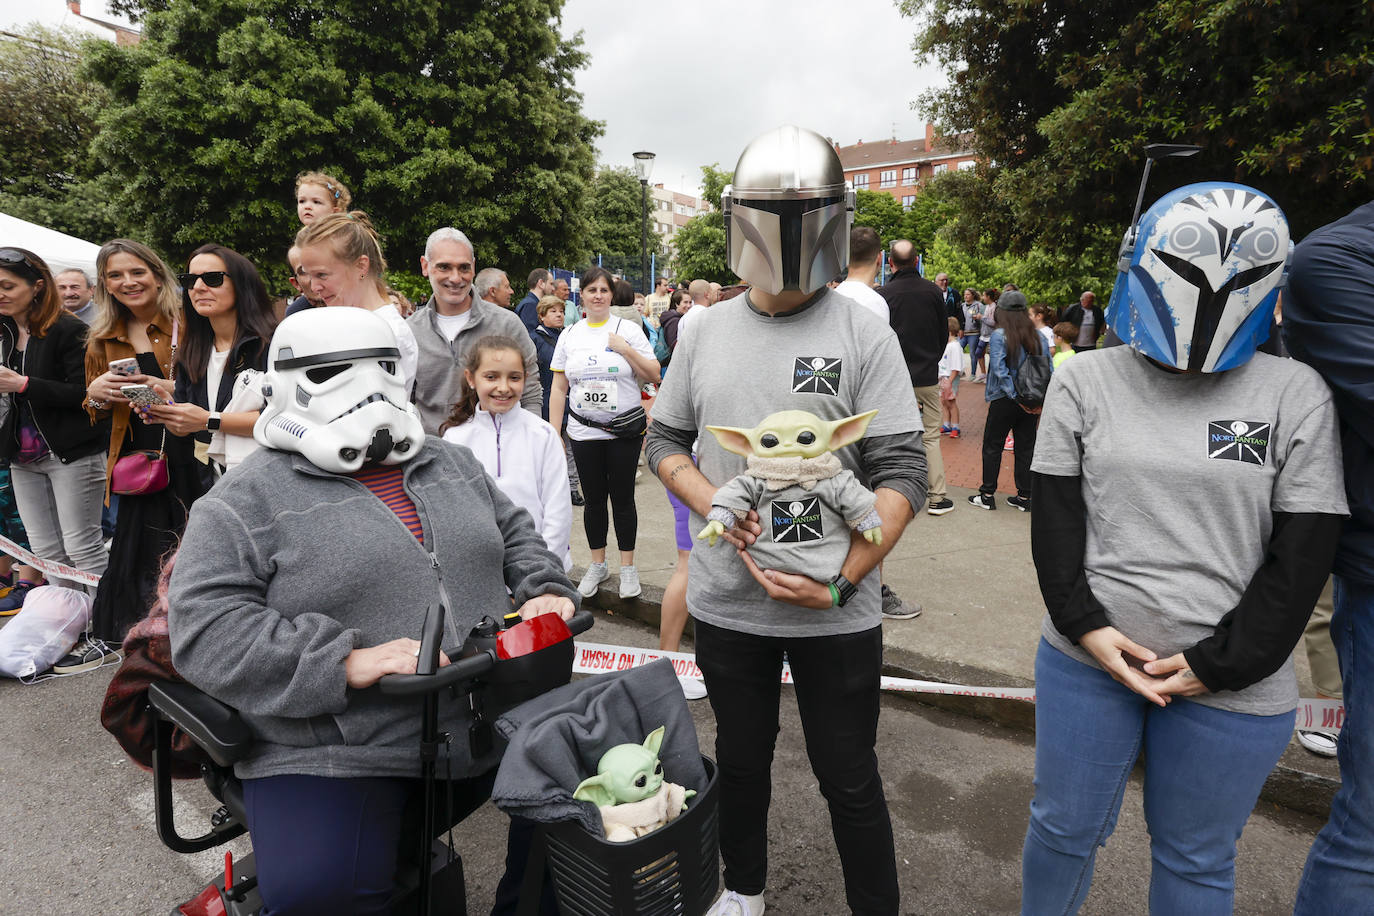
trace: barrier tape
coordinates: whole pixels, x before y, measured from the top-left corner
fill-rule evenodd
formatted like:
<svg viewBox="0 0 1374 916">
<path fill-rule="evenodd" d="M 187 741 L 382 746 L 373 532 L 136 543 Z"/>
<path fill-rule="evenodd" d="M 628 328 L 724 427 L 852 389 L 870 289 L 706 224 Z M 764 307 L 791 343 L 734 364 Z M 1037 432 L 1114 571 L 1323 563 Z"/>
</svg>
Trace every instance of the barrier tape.
<svg viewBox="0 0 1374 916">
<path fill-rule="evenodd" d="M 27 549 L 0 535 L 0 552 L 42 571 L 49 576 L 72 581 L 76 581 L 93 586 L 98 586 L 101 576 L 80 570 L 73 567 L 40 558 Z"/>
<path fill-rule="evenodd" d="M 703 679 L 694 654 L 650 649 L 639 649 L 603 644 L 577 642 L 573 670 L 576 674 L 594 674 L 628 670 L 663 658 L 670 659 L 677 676 Z M 1036 696 L 1035 688 L 999 687 L 983 687 L 887 676 L 881 676 L 880 689 L 887 691 L 991 698 L 1034 703 Z M 1303 697 L 1298 703 L 1295 728 L 1299 730 L 1317 730 L 1337 735 L 1343 726 L 1344 710 L 1341 701 Z M 790 666 L 784 661 L 780 683 L 792 684 Z"/>
</svg>

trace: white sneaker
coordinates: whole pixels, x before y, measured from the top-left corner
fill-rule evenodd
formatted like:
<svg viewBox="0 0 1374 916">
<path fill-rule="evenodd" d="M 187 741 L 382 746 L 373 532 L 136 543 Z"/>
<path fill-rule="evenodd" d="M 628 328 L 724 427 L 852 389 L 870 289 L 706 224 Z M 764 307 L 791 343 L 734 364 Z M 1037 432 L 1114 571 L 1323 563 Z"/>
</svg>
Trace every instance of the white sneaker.
<svg viewBox="0 0 1374 916">
<path fill-rule="evenodd" d="M 578 590 L 583 597 L 590 598 L 596 595 L 599 585 L 610 577 L 609 571 L 606 562 L 589 564 L 578 586 Z"/>
<path fill-rule="evenodd" d="M 1299 743 L 1310 752 L 1323 757 L 1337 757 L 1337 739 L 1329 733 L 1312 730 L 1298 730 L 1297 735 Z"/>
<path fill-rule="evenodd" d="M 747 896 L 727 889 L 707 913 L 706 916 L 762 916 L 765 910 L 763 894 Z"/>
<path fill-rule="evenodd" d="M 641 586 L 636 566 L 621 566 L 619 573 L 620 582 L 619 593 L 620 598 L 631 598 L 638 597 L 641 593 Z"/>
<path fill-rule="evenodd" d="M 707 694 L 707 690 L 703 681 L 696 678 L 684 676 L 679 676 L 678 679 L 680 683 L 684 696 L 688 700 L 697 700 L 706 698 Z"/>
</svg>

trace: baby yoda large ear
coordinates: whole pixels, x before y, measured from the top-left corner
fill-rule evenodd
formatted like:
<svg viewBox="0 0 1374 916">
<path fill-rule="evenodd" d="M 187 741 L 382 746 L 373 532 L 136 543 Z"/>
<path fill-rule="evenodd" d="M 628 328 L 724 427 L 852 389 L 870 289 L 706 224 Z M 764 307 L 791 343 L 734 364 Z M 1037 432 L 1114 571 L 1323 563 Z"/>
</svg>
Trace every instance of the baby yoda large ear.
<svg viewBox="0 0 1374 916">
<path fill-rule="evenodd" d="M 748 457 L 754 454 L 752 444 L 749 438 L 750 430 L 721 426 L 709 426 L 705 428 L 712 433 L 724 449 L 743 456 Z"/>
<path fill-rule="evenodd" d="M 835 451 L 862 438 L 870 422 L 879 410 L 875 409 L 864 413 L 834 421 L 831 425 L 831 435 L 829 449 Z"/>
<path fill-rule="evenodd" d="M 658 756 L 667 726 L 661 726 L 648 734 L 643 744 L 646 749 L 655 756 Z"/>
<path fill-rule="evenodd" d="M 577 800 L 590 802 L 599 806 L 607 806 L 616 804 L 616 799 L 610 785 L 611 776 L 607 774 L 599 774 L 584 780 L 574 791 L 573 798 Z"/>
</svg>

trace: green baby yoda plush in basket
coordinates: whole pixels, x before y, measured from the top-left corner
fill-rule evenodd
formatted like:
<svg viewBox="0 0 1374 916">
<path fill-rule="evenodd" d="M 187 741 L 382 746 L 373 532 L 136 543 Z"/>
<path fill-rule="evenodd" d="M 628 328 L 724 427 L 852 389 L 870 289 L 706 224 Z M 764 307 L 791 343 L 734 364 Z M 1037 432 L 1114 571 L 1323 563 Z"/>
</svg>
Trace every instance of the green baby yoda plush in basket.
<svg viewBox="0 0 1374 916">
<path fill-rule="evenodd" d="M 665 780 L 658 754 L 666 729 L 661 726 L 649 734 L 642 745 L 629 743 L 614 746 L 602 756 L 597 766 L 597 775 L 584 780 L 572 794 L 575 799 L 595 803 L 600 809 L 607 840 L 614 842 L 628 842 L 666 825 L 687 808 L 686 801 L 697 793 Z"/>
<path fill-rule="evenodd" d="M 881 544 L 881 520 L 875 508 L 876 498 L 832 452 L 860 440 L 877 410 L 828 422 L 806 411 L 788 410 L 769 415 L 754 429 L 707 426 L 723 448 L 747 457 L 747 469 L 716 492 L 706 527 L 697 535 L 714 547 L 718 537 L 753 509 L 757 509 L 763 532 L 747 550 L 761 568 L 801 574 L 826 582 L 838 574 L 849 549 L 850 529 L 858 530 L 871 544 Z"/>
</svg>

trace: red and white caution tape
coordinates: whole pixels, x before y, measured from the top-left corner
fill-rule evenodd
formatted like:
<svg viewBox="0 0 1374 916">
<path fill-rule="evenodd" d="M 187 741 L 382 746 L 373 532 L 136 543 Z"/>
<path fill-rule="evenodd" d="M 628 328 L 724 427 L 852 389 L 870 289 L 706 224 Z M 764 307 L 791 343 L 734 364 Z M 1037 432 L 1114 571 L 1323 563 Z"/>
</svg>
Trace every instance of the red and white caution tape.
<svg viewBox="0 0 1374 916">
<path fill-rule="evenodd" d="M 38 569 L 49 576 L 71 581 L 75 581 L 94 586 L 98 585 L 101 576 L 80 570 L 73 567 L 40 558 L 28 550 L 0 535 L 0 552 Z"/>
<path fill-rule="evenodd" d="M 678 676 L 702 679 L 694 654 L 650 649 L 638 649 L 602 644 L 577 642 L 573 670 L 577 674 L 595 674 L 632 669 L 663 658 L 669 659 Z M 993 698 L 1035 703 L 1035 688 L 999 687 L 982 687 L 897 677 L 883 676 L 880 681 L 881 690 L 890 691 Z M 1296 729 L 1338 733 L 1343 725 L 1344 712 L 1341 700 L 1303 698 L 1298 701 Z M 784 662 L 781 679 L 782 684 L 792 683 L 790 667 Z"/>
</svg>

